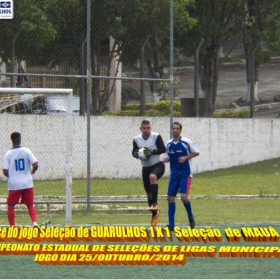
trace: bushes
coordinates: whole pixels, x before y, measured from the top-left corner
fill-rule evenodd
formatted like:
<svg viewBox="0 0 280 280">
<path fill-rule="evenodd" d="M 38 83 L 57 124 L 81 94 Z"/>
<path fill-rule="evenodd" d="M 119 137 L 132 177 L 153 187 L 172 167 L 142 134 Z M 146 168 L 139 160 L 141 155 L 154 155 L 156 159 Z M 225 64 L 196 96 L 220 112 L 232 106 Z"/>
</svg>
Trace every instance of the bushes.
<svg viewBox="0 0 280 280">
<path fill-rule="evenodd" d="M 146 103 L 145 110 L 145 115 L 148 117 L 157 117 L 155 116 L 164 117 L 170 117 L 170 100 L 164 100 L 156 103 Z M 140 104 L 130 104 L 123 106 L 123 111 L 107 111 L 102 113 L 103 116 L 140 116 Z M 244 110 L 224 111 L 214 112 L 213 117 L 216 118 L 250 118 L 250 112 L 248 108 Z M 173 101 L 173 111 L 174 117 L 181 117 L 181 101 Z"/>
<path fill-rule="evenodd" d="M 245 109 L 245 110 L 226 111 L 214 112 L 213 117 L 216 118 L 249 118 L 250 116 L 250 111 L 249 109 Z"/>
<path fill-rule="evenodd" d="M 166 114 L 169 114 L 170 112 L 170 101 L 168 100 L 164 100 L 154 103 L 146 103 L 146 110 L 154 109 L 158 111 L 163 112 Z M 128 104 L 130 105 L 125 105 L 123 108 L 123 110 L 140 110 L 140 104 Z M 174 111 L 180 111 L 181 102 L 179 101 L 173 101 Z"/>
<path fill-rule="evenodd" d="M 146 103 L 145 110 L 145 115 L 151 117 L 158 116 L 165 117 L 169 117 L 170 115 L 170 101 L 168 100 L 163 100 L 165 101 L 160 101 L 156 103 Z M 123 111 L 107 111 L 102 113 L 103 116 L 107 115 L 112 116 L 140 116 L 140 104 L 130 104 L 123 106 Z M 180 108 L 181 104 L 180 101 L 174 101 L 173 104 L 173 110 L 174 116 L 179 117 L 180 117 Z"/>
<path fill-rule="evenodd" d="M 213 117 L 216 118 L 236 118 L 243 119 L 250 118 L 250 110 L 246 109 L 245 110 L 227 111 L 218 112 L 214 112 Z"/>
<path fill-rule="evenodd" d="M 140 116 L 140 110 L 127 110 L 123 111 L 106 111 L 102 113 L 102 116 Z"/>
</svg>

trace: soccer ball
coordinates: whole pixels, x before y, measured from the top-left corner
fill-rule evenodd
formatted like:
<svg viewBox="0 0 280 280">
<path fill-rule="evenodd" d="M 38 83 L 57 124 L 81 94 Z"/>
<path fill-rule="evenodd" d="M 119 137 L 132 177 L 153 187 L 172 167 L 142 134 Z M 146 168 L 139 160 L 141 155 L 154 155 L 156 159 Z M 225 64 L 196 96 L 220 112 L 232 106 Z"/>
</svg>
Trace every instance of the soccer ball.
<svg viewBox="0 0 280 280">
<path fill-rule="evenodd" d="M 139 159 L 143 161 L 147 160 L 150 156 L 150 150 L 144 147 L 142 148 L 140 148 L 138 154 Z"/>
</svg>

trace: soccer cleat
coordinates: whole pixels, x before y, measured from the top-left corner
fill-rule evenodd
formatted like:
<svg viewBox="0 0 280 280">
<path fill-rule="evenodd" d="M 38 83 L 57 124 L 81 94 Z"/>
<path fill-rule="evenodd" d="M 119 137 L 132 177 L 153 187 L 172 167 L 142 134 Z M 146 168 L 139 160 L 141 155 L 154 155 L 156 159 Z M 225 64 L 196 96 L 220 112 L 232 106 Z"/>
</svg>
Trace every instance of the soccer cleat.
<svg viewBox="0 0 280 280">
<path fill-rule="evenodd" d="M 166 226 L 169 230 L 170 231 L 174 231 L 174 226 L 166 225 Z"/>
<path fill-rule="evenodd" d="M 46 226 L 52 223 L 48 220 L 46 220 L 46 221 L 38 225 L 36 222 L 33 222 L 33 228 L 38 228 L 39 230 L 42 226 Z"/>
<path fill-rule="evenodd" d="M 157 225 L 157 219 L 159 215 L 159 211 L 157 210 L 155 215 L 152 216 L 151 226 L 154 227 Z"/>
<path fill-rule="evenodd" d="M 41 229 L 40 228 L 40 226 L 36 223 L 38 222 L 33 222 L 33 228 Z"/>
<path fill-rule="evenodd" d="M 191 229 L 195 228 L 195 224 L 196 226 L 194 218 L 190 218 L 189 221 Z"/>
<path fill-rule="evenodd" d="M 52 223 L 51 222 L 50 220 L 46 220 L 46 221 L 40 224 L 39 226 L 41 227 L 42 226 L 46 226 Z"/>
<path fill-rule="evenodd" d="M 149 210 L 154 211 L 158 210 L 158 205 L 155 203 L 151 205 L 149 209 Z"/>
</svg>

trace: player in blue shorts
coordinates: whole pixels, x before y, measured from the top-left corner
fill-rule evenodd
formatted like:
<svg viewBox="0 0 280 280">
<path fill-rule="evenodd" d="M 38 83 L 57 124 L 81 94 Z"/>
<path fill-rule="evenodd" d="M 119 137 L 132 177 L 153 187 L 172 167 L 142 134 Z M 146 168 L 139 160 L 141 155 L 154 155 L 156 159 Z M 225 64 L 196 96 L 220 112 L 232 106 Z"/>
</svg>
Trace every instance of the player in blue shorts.
<svg viewBox="0 0 280 280">
<path fill-rule="evenodd" d="M 168 214 L 169 222 L 168 226 L 170 230 L 174 230 L 175 222 L 175 211 L 176 209 L 175 198 L 178 192 L 181 194 L 181 199 L 185 208 L 187 212 L 190 225 L 191 229 L 195 227 L 195 221 L 193 213 L 192 214 L 191 204 L 188 198 L 189 193 L 191 184 L 192 173 L 191 158 L 195 157 L 199 155 L 199 151 L 191 140 L 181 136 L 182 129 L 182 125 L 178 122 L 174 122 L 171 127 L 172 131 L 173 138 L 168 141 L 166 147 L 166 152 L 162 159 L 161 158 L 162 162 L 170 162 L 170 169 L 171 173 L 168 188 L 167 198 L 168 202 Z"/>
</svg>

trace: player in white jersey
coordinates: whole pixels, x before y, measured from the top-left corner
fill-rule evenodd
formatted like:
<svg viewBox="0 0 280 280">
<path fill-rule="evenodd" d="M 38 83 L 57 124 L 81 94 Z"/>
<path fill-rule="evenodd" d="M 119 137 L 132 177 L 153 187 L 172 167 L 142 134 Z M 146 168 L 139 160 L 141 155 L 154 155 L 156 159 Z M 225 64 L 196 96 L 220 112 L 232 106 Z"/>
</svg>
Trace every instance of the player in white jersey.
<svg viewBox="0 0 280 280">
<path fill-rule="evenodd" d="M 178 192 L 181 193 L 181 199 L 186 210 L 188 215 L 190 225 L 191 229 L 195 227 L 195 223 L 194 216 L 192 212 L 190 200 L 188 198 L 189 193 L 191 184 L 191 179 L 193 175 L 192 170 L 191 162 L 191 158 L 195 157 L 199 155 L 199 151 L 198 150 L 191 140 L 183 137 L 181 137 L 182 125 L 176 121 L 172 125 L 172 132 L 173 138 L 167 142 L 166 153 L 161 160 L 164 162 L 170 162 L 170 167 L 171 173 L 168 188 L 167 198 L 168 202 L 168 214 L 169 222 L 168 226 L 170 230 L 174 230 L 175 222 L 175 211 L 176 209 L 175 198 Z"/>
<path fill-rule="evenodd" d="M 38 227 L 36 211 L 33 205 L 34 199 L 33 187 L 32 174 L 34 174 L 38 168 L 38 162 L 33 154 L 30 149 L 21 146 L 21 135 L 17 132 L 13 132 L 11 135 L 11 139 L 13 146 L 5 155 L 3 161 L 3 173 L 8 179 L 8 190 L 9 192 L 7 200 L 8 208 L 8 219 L 10 226 L 15 226 L 15 215 L 14 208 L 16 204 L 21 203 L 26 205 L 34 227 Z"/>
<path fill-rule="evenodd" d="M 141 160 L 142 166 L 142 178 L 145 191 L 147 195 L 149 209 L 152 213 L 152 219 L 151 224 L 153 227 L 156 226 L 159 213 L 157 201 L 158 195 L 158 181 L 163 175 L 165 170 L 165 166 L 160 160 L 160 154 L 165 153 L 166 149 L 164 143 L 160 134 L 152 131 L 151 130 L 150 122 L 147 120 L 143 120 L 140 128 L 141 134 L 134 137 L 133 142 L 133 146 L 132 155 L 138 159 L 138 155 L 139 149 L 144 147 L 147 148 L 150 154 L 149 158 L 145 161 Z"/>
</svg>

